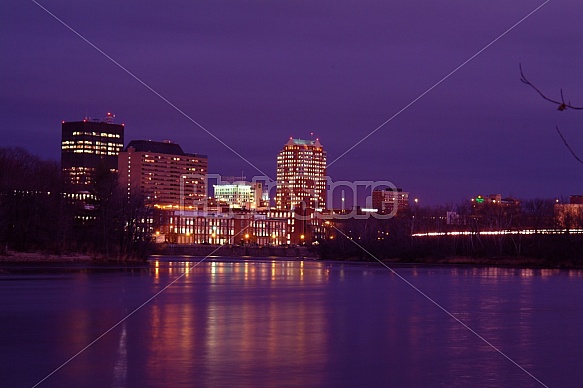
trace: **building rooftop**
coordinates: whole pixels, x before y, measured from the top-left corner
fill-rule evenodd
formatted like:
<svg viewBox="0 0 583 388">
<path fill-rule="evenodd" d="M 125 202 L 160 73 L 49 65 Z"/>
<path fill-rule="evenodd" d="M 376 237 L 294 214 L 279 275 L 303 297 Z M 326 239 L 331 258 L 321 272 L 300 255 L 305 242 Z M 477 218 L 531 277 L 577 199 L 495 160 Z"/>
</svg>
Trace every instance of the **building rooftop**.
<svg viewBox="0 0 583 388">
<path fill-rule="evenodd" d="M 286 144 L 287 145 L 300 145 L 311 146 L 322 147 L 321 142 L 320 144 L 319 139 L 311 140 L 297 139 L 293 139 L 291 136 L 289 140 Z"/>
<path fill-rule="evenodd" d="M 161 142 L 152 141 L 148 140 L 132 140 L 127 146 L 125 150 L 126 152 L 130 147 L 134 148 L 135 152 L 147 152 L 164 154 L 175 155 L 186 155 L 182 149 L 178 144 L 167 141 Z"/>
<path fill-rule="evenodd" d="M 114 117 L 115 119 L 115 114 L 108 112 L 105 118 L 97 119 L 95 119 L 87 116 L 86 115 L 82 121 L 77 121 L 67 122 L 63 119 L 62 124 L 69 123 L 80 123 L 107 124 L 118 125 L 124 126 L 124 124 L 115 124 L 113 121 Z"/>
</svg>

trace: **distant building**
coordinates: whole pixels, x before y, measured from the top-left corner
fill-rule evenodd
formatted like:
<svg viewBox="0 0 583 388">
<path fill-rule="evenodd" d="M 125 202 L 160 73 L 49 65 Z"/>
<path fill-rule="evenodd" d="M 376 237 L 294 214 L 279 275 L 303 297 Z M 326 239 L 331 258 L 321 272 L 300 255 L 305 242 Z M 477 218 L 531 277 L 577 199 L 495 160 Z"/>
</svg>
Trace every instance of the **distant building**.
<svg viewBox="0 0 583 388">
<path fill-rule="evenodd" d="M 400 211 L 404 211 L 409 209 L 409 194 L 398 187 L 395 191 L 391 188 L 381 189 L 372 191 L 372 208 L 376 209 L 379 214 L 391 214 L 396 207 L 396 214 Z"/>
<path fill-rule="evenodd" d="M 569 204 L 555 204 L 554 208 L 556 225 L 561 228 L 572 229 L 578 229 L 583 228 L 583 195 L 570 195 Z"/>
<path fill-rule="evenodd" d="M 326 153 L 318 139 L 314 140 L 290 139 L 277 156 L 277 173 L 276 208 L 282 210 L 292 210 L 298 207 L 313 209 L 326 209 Z"/>
<path fill-rule="evenodd" d="M 476 198 L 472 198 L 471 202 L 474 209 L 478 209 L 486 205 L 495 205 L 503 207 L 514 208 L 520 207 L 520 200 L 509 197 L 502 197 L 501 194 L 492 194 L 487 196 L 478 195 Z"/>
<path fill-rule="evenodd" d="M 61 166 L 63 179 L 67 191 L 76 192 L 89 191 L 93 186 L 96 170 L 99 166 L 112 172 L 118 172 L 118 155 L 124 145 L 124 124 L 113 124 L 114 115 L 108 112 L 106 120 L 97 120 L 86 118 L 82 121 L 70 122 L 62 121 Z"/>
<path fill-rule="evenodd" d="M 173 208 L 196 209 L 202 200 L 206 200 L 206 178 L 208 167 L 208 159 L 206 155 L 187 153 L 177 144 L 169 141 L 159 142 L 144 140 L 132 140 L 124 151 L 119 153 L 119 181 L 121 186 L 127 188 L 127 194 L 142 194 L 147 203 L 156 207 Z"/>
</svg>

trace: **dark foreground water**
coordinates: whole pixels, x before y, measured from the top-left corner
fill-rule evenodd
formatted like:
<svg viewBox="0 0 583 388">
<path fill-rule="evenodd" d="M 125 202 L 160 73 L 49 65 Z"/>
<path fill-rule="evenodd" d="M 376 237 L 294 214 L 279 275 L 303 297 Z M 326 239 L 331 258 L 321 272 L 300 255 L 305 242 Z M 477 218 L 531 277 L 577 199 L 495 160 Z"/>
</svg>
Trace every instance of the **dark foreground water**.
<svg viewBox="0 0 583 388">
<path fill-rule="evenodd" d="M 454 387 L 525 387 L 541 385 L 381 265 L 327 262 L 212 260 L 199 265 L 40 384 L 49 387 L 239 386 Z M 78 266 L 6 267 L 0 278 L 0 387 L 28 387 L 36 384 L 182 274 L 193 262 L 163 260 L 152 261 L 150 266 L 129 268 Z M 583 387 L 583 271 L 451 267 L 396 266 L 395 270 L 549 387 Z"/>
</svg>

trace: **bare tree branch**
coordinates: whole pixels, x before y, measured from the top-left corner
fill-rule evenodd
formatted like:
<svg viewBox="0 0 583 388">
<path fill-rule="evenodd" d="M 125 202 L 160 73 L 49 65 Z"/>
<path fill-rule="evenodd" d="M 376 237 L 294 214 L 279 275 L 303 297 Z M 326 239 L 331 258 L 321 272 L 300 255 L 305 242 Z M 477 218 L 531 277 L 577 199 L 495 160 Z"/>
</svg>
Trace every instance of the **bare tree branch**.
<svg viewBox="0 0 583 388">
<path fill-rule="evenodd" d="M 572 149 L 561 132 L 558 126 L 557 124 L 556 129 L 559 135 L 563 141 L 565 145 L 577 161 L 583 164 L 583 160 L 577 156 L 577 155 Z"/>
<path fill-rule="evenodd" d="M 519 67 L 521 76 L 520 81 L 529 86 L 535 90 L 542 98 L 548 101 L 553 103 L 558 104 L 558 110 L 563 111 L 568 108 L 578 110 L 583 110 L 583 107 L 579 107 L 571 105 L 571 103 L 566 103 L 564 97 L 563 91 L 564 90 L 560 89 L 561 100 L 559 101 L 548 97 L 542 92 L 533 84 L 528 80 L 524 74 L 521 63 L 519 63 Z M 556 130 L 565 145 L 570 152 L 577 161 L 583 164 L 583 160 L 575 153 L 569 144 L 557 125 Z"/>
<path fill-rule="evenodd" d="M 520 80 L 525 84 L 530 86 L 532 88 L 544 99 L 550 102 L 554 103 L 558 105 L 558 110 L 563 111 L 567 109 L 583 110 L 583 107 L 574 106 L 570 103 L 565 102 L 562 88 L 560 90 L 561 96 L 561 100 L 556 100 L 548 97 L 533 84 L 528 80 L 524 74 L 521 63 L 519 63 L 520 72 L 521 76 Z"/>
</svg>

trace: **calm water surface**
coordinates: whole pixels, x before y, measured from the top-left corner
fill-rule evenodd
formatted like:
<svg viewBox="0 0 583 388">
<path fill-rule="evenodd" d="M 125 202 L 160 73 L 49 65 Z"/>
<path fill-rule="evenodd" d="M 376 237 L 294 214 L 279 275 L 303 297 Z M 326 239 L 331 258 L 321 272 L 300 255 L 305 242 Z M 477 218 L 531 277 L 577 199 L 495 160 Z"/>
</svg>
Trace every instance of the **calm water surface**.
<svg viewBox="0 0 583 388">
<path fill-rule="evenodd" d="M 203 262 L 44 381 L 40 387 L 88 386 L 95 387 L 227 386 L 466 387 L 535 387 L 541 385 L 385 268 L 375 264 L 350 264 L 333 262 L 267 261 L 216 259 Z M 0 277 L 0 385 L 8 387 L 32 387 L 194 265 L 191 258 L 153 259 L 149 266 L 126 268 L 121 267 L 3 266 Z M 458 267 L 398 266 L 396 271 L 547 385 L 557 387 L 583 387 L 583 271 Z"/>
</svg>

